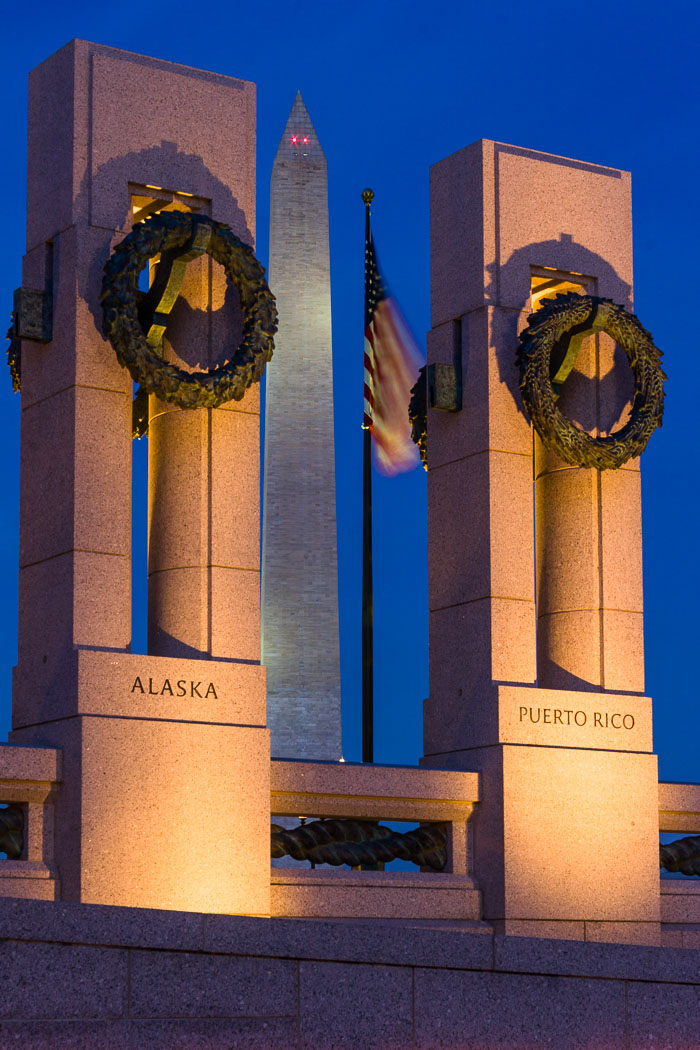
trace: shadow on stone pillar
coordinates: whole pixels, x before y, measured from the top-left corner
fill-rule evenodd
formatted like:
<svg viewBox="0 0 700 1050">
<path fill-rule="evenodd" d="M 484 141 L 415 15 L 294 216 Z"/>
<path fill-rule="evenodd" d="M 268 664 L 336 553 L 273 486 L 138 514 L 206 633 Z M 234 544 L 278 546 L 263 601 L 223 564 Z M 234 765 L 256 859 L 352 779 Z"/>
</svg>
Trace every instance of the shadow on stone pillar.
<svg viewBox="0 0 700 1050">
<path fill-rule="evenodd" d="M 482 776 L 482 798 L 474 818 L 474 870 L 484 896 L 484 916 L 505 933 L 599 939 L 659 943 L 657 771 L 651 738 L 651 701 L 643 695 L 643 628 L 641 578 L 641 509 L 638 462 L 606 472 L 570 467 L 542 449 L 525 413 L 519 391 L 518 338 L 545 279 L 604 296 L 631 309 L 632 275 L 630 175 L 622 171 L 482 140 L 437 163 L 431 171 L 432 323 L 427 362 L 450 363 L 456 325 L 462 341 L 463 407 L 459 413 L 428 412 L 430 691 L 424 714 L 424 766 L 478 770 Z M 589 337 L 563 393 L 564 410 L 584 429 L 599 435 L 620 424 L 630 394 L 625 362 L 606 336 Z M 608 862 L 612 853 L 626 857 L 619 871 Z"/>
<path fill-rule="evenodd" d="M 62 748 L 65 778 L 56 803 L 56 858 L 64 900 L 210 912 L 269 914 L 269 735 L 266 728 L 264 668 L 259 664 L 259 519 L 258 390 L 223 410 L 154 412 L 151 465 L 151 568 L 161 579 L 152 603 L 153 651 L 148 655 L 131 654 L 131 379 L 102 335 L 100 294 L 104 264 L 146 200 L 164 206 L 205 207 L 247 243 L 253 243 L 255 206 L 255 87 L 250 83 L 77 40 L 50 57 L 30 75 L 28 229 L 23 285 L 44 289 L 52 259 L 54 338 L 48 345 L 22 344 L 22 439 L 19 657 L 13 684 L 13 741 Z M 213 360 L 212 347 L 235 346 L 237 307 L 216 266 L 207 258 L 188 273 L 185 297 L 170 333 L 177 349 L 183 335 L 201 368 Z"/>
</svg>

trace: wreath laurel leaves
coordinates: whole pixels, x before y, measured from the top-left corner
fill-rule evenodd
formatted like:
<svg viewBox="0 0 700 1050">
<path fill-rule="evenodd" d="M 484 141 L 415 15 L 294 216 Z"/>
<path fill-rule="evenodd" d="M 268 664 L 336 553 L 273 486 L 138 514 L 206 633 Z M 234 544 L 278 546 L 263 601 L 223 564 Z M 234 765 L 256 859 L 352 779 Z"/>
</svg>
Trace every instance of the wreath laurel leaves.
<svg viewBox="0 0 700 1050">
<path fill-rule="evenodd" d="M 665 375 L 660 363 L 662 354 L 635 315 L 608 299 L 570 292 L 545 301 L 540 309 L 528 318 L 528 326 L 520 335 L 521 344 L 517 354 L 523 403 L 534 427 L 545 445 L 570 465 L 600 469 L 616 469 L 632 458 L 640 455 L 656 427 L 662 425 Z M 563 414 L 557 404 L 558 396 L 551 381 L 551 362 L 565 337 L 575 329 L 578 336 L 588 331 L 603 330 L 624 350 L 633 372 L 635 387 L 632 409 L 628 420 L 619 430 L 605 436 L 594 437 L 584 432 Z M 412 391 L 409 413 L 413 440 L 419 447 L 423 464 L 427 467 L 427 409 L 426 372 L 423 368 Z"/>
<path fill-rule="evenodd" d="M 517 355 L 520 368 L 520 387 L 524 405 L 535 429 L 546 446 L 570 465 L 600 469 L 617 469 L 630 459 L 640 455 L 656 427 L 661 426 L 664 406 L 664 373 L 660 363 L 662 354 L 635 315 L 608 299 L 568 292 L 546 301 L 537 313 L 530 315 L 527 328 L 520 334 L 521 345 Z M 635 387 L 630 417 L 619 430 L 605 436 L 593 437 L 579 428 L 560 411 L 550 375 L 552 354 L 562 339 L 574 328 L 580 333 L 588 330 L 587 322 L 592 330 L 602 330 L 612 337 L 625 352 L 633 372 Z"/>
<path fill-rule="evenodd" d="M 114 250 L 105 266 L 101 297 L 103 312 L 103 332 L 113 346 L 120 364 L 128 370 L 143 392 L 185 408 L 205 407 L 214 408 L 233 400 L 241 400 L 249 386 L 260 380 L 273 353 L 277 319 L 275 300 L 265 280 L 265 270 L 255 257 L 252 249 L 233 234 L 228 226 L 204 216 L 182 212 L 161 212 L 139 223 Z M 197 223 L 204 223 L 213 229 L 206 252 L 222 266 L 239 293 L 244 321 L 241 343 L 223 366 L 206 371 L 188 372 L 162 359 L 162 347 L 150 346 L 138 318 L 138 305 L 142 294 L 138 288 L 139 275 L 149 259 L 160 253 L 187 246 L 192 241 Z"/>
</svg>

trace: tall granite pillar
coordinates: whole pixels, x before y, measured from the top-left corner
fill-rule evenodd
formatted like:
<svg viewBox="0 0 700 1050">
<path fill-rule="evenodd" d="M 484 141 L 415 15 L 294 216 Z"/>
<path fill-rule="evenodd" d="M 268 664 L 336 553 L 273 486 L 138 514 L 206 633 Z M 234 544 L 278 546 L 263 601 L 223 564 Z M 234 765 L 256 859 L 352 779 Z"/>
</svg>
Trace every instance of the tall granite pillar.
<svg viewBox="0 0 700 1050">
<path fill-rule="evenodd" d="M 77 40 L 50 57 L 30 75 L 28 228 L 23 287 L 53 290 L 53 339 L 43 346 L 23 341 L 19 658 L 14 678 L 12 741 L 62 748 L 64 777 L 56 802 L 56 859 L 63 900 L 212 912 L 269 914 L 269 735 L 265 725 L 265 683 L 257 646 L 259 615 L 257 541 L 259 496 L 257 391 L 225 411 L 152 411 L 150 570 L 165 580 L 155 651 L 141 655 L 130 652 L 131 421 L 132 381 L 103 337 L 100 296 L 104 264 L 137 220 L 163 208 L 195 209 L 226 223 L 248 244 L 253 241 L 255 189 L 255 88 L 250 83 Z M 224 303 L 224 286 L 209 258 L 194 265 L 167 336 L 192 367 L 206 368 L 212 359 L 208 348 L 236 339 L 236 305 Z M 191 625 L 196 618 L 207 622 L 206 645 Z M 192 826 L 207 829 L 203 840 L 191 845 Z"/>
<path fill-rule="evenodd" d="M 148 653 L 163 656 L 183 656 L 260 661 L 260 526 L 258 489 L 260 444 L 260 391 L 256 384 L 241 401 L 231 401 L 218 408 L 184 410 L 151 396 L 149 409 L 148 636 Z M 241 339 L 241 321 L 236 294 L 219 265 L 206 257 L 189 262 L 182 288 L 166 332 L 165 351 L 168 359 L 186 370 L 219 367 Z M 242 239 L 246 238 L 239 217 L 232 213 L 224 219 Z"/>
<path fill-rule="evenodd" d="M 541 296 L 571 289 L 607 297 L 630 309 L 632 288 L 630 175 L 617 170 L 482 140 L 437 163 L 431 172 L 432 328 L 428 348 L 428 363 L 460 361 L 464 394 L 460 413 L 428 412 L 428 469 L 430 641 L 430 696 L 424 707 L 424 765 L 480 770 L 483 796 L 474 823 L 473 867 L 484 896 L 485 917 L 506 932 L 658 943 L 658 838 L 656 758 L 651 753 L 651 701 L 642 695 L 641 505 L 638 461 L 605 472 L 569 466 L 543 450 L 522 406 L 517 361 L 518 335 Z M 562 394 L 561 408 L 582 428 L 594 434 L 609 432 L 628 412 L 629 364 L 606 336 L 589 336 Z"/>
<path fill-rule="evenodd" d="M 333 760 L 341 757 L 340 691 L 330 278 L 326 160 L 301 96 L 297 95 L 273 164 L 271 184 L 270 242 L 270 286 L 277 299 L 280 317 L 275 356 L 266 373 L 262 621 L 262 652 L 267 671 L 269 720 L 273 755 Z"/>
</svg>

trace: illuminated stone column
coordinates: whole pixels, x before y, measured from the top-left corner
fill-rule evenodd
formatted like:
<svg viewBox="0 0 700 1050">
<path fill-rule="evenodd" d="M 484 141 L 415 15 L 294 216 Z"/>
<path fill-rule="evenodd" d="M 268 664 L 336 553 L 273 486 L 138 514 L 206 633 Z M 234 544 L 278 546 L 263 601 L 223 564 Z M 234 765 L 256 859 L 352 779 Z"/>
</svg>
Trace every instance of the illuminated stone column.
<svg viewBox="0 0 700 1050">
<path fill-rule="evenodd" d="M 268 682 L 268 715 L 274 756 L 337 759 L 341 757 L 340 691 L 330 278 L 326 160 L 300 94 L 297 95 L 274 161 L 271 184 L 270 251 L 270 286 L 277 299 L 280 318 L 275 355 L 267 370 L 264 483 L 262 642 Z"/>
<path fill-rule="evenodd" d="M 68 686 L 75 647 L 98 647 L 127 652 L 131 638 L 131 454 L 130 413 L 132 382 L 100 332 L 100 269 L 126 213 L 126 192 L 106 217 L 101 199 L 90 202 L 89 188 L 101 160 L 99 143 L 89 157 L 86 148 L 90 132 L 89 94 L 79 83 L 90 61 L 85 43 L 73 41 L 35 69 L 29 79 L 27 247 L 23 268 L 23 288 L 44 290 L 51 300 L 52 338 L 47 345 L 26 341 L 22 344 L 19 611 L 18 663 L 14 673 L 13 727 L 51 717 L 53 699 Z M 103 67 L 96 72 L 96 91 L 103 87 Z"/>
<path fill-rule="evenodd" d="M 641 509 L 641 482 L 638 458 L 615 470 L 600 471 L 568 465 L 534 437 L 536 539 L 537 543 L 538 686 L 551 688 L 636 693 L 644 693 L 644 651 Z M 574 370 L 563 386 L 559 404 L 562 411 L 592 435 L 606 434 L 629 413 L 633 388 L 632 374 L 624 354 L 604 332 L 585 338 Z M 588 281 L 591 294 L 604 295 L 631 308 L 631 300 L 616 296 L 606 276 Z M 631 229 L 628 238 L 631 256 Z"/>
<path fill-rule="evenodd" d="M 464 395 L 461 412 L 428 412 L 428 468 L 430 640 L 430 697 L 424 706 L 425 765 L 479 770 L 483 792 L 473 824 L 475 874 L 484 896 L 484 916 L 506 933 L 659 943 L 657 771 L 651 740 L 651 701 L 642 696 L 643 627 L 641 581 L 641 508 L 638 464 L 604 472 L 570 467 L 543 450 L 524 411 L 519 391 L 518 336 L 538 296 L 574 287 L 630 307 L 632 287 L 630 176 L 626 172 L 482 140 L 437 163 L 431 173 L 432 273 L 432 329 L 428 346 L 428 363 L 460 363 Z M 588 338 L 562 394 L 562 408 L 582 429 L 607 432 L 625 413 L 630 389 L 628 363 L 604 335 Z M 613 855 L 625 856 L 623 866 L 609 863 Z"/>
<path fill-rule="evenodd" d="M 186 412 L 152 405 L 150 540 L 154 653 L 130 652 L 131 421 L 132 381 L 101 334 L 101 291 L 104 263 L 138 218 L 166 207 L 193 208 L 229 224 L 244 242 L 253 243 L 255 208 L 255 87 L 247 82 L 75 40 L 30 74 L 28 243 L 23 286 L 52 291 L 54 339 L 45 346 L 27 343 L 22 352 L 22 437 L 19 658 L 14 680 L 12 741 L 62 749 L 63 779 L 56 801 L 56 863 L 63 900 L 201 912 L 269 914 L 269 734 L 265 726 L 265 674 L 259 663 L 258 522 L 259 518 L 258 391 L 226 410 Z M 227 304 L 218 272 L 209 259 L 193 264 L 168 337 L 190 367 L 206 367 L 237 338 L 235 293 Z M 201 844 L 187 841 L 192 826 L 207 829 Z"/>
<path fill-rule="evenodd" d="M 260 466 L 259 386 L 255 385 L 244 398 L 214 409 L 183 410 L 150 397 L 149 446 L 149 642 L 149 653 L 162 656 L 203 657 L 260 661 L 260 533 L 258 482 Z M 179 300 L 167 329 L 166 348 L 167 358 L 185 369 L 218 367 L 241 339 L 240 311 L 229 290 L 223 269 L 207 257 L 189 263 Z"/>
</svg>

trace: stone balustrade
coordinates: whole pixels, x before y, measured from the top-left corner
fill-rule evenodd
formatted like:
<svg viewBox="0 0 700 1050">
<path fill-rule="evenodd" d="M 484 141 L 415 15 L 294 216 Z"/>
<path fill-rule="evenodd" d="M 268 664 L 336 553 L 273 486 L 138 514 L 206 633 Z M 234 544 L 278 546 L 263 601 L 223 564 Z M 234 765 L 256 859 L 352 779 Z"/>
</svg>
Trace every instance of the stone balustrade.
<svg viewBox="0 0 700 1050">
<path fill-rule="evenodd" d="M 55 749 L 7 745 L 0 745 L 0 803 L 20 806 L 24 812 L 23 847 L 20 859 L 8 859 L 0 863 L 0 896 L 52 900 L 59 898 L 58 883 L 54 867 L 54 804 L 62 774 L 61 752 Z"/>
<path fill-rule="evenodd" d="M 480 922 L 480 893 L 471 875 L 469 823 L 479 799 L 479 779 L 477 773 L 348 763 L 273 760 L 271 766 L 271 820 L 332 818 L 447 825 L 447 862 L 443 872 L 390 870 L 374 871 L 324 867 L 273 867 L 271 873 L 272 915 L 291 917 L 420 919 Z M 54 865 L 54 805 L 63 775 L 60 750 L 2 744 L 0 748 L 0 803 L 22 807 L 24 818 L 22 857 L 0 862 L 0 897 L 59 900 L 59 884 Z M 661 883 L 662 944 L 680 947 L 700 947 L 700 880 L 689 878 L 662 878 Z M 659 829 L 681 835 L 700 834 L 700 784 L 659 783 Z"/>
<path fill-rule="evenodd" d="M 700 948 L 700 879 L 681 876 L 661 879 L 661 943 L 667 946 Z M 661 832 L 675 833 L 678 837 L 700 834 L 700 784 L 663 783 L 659 783 L 659 826 Z"/>
<path fill-rule="evenodd" d="M 681 832 L 687 834 L 700 834 L 700 784 L 690 784 L 659 782 L 659 826 L 661 832 Z"/>
<path fill-rule="evenodd" d="M 468 822 L 479 799 L 479 779 L 476 773 L 347 763 L 273 760 L 271 778 L 271 818 L 334 818 L 447 824 L 447 861 L 444 872 L 387 870 L 383 871 L 350 870 L 346 868 L 272 867 L 271 912 L 275 916 L 462 920 L 472 922 L 480 920 L 480 895 L 470 874 Z"/>
</svg>

